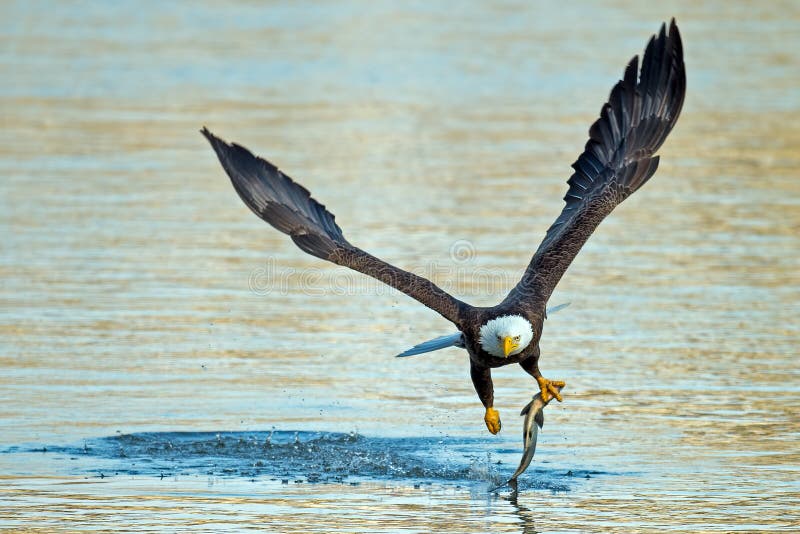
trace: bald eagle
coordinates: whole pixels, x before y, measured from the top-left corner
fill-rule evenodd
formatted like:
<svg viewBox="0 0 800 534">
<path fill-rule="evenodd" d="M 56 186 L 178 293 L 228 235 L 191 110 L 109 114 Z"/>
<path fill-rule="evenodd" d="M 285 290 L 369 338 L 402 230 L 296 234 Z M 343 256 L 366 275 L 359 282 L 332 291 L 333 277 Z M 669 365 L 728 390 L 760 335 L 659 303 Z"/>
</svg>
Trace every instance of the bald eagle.
<svg viewBox="0 0 800 534">
<path fill-rule="evenodd" d="M 492 368 L 517 363 L 537 381 L 544 403 L 553 398 L 561 401 L 560 389 L 565 382 L 545 379 L 539 371 L 540 341 L 547 302 L 556 285 L 585 242 L 600 223 L 619 204 L 644 184 L 656 171 L 660 159 L 655 154 L 675 125 L 684 102 L 686 82 L 681 38 L 673 18 L 667 30 L 666 24 L 648 42 L 641 64 L 637 55 L 632 58 L 589 131 L 589 139 L 583 152 L 574 163 L 563 210 L 547 232 L 520 281 L 500 303 L 492 307 L 474 307 L 455 298 L 427 279 L 396 267 L 351 244 L 335 221 L 334 215 L 312 197 L 309 191 L 267 161 L 258 157 L 242 146 L 225 142 L 205 128 L 201 131 L 213 148 L 239 196 L 256 215 L 291 238 L 300 249 L 314 256 L 371 276 L 419 301 L 453 323 L 458 332 L 423 343 L 400 355 L 405 356 L 453 346 L 466 349 L 469 355 L 471 380 L 485 409 L 484 421 L 489 431 L 495 435 L 501 428 L 499 414 L 494 408 Z"/>
</svg>

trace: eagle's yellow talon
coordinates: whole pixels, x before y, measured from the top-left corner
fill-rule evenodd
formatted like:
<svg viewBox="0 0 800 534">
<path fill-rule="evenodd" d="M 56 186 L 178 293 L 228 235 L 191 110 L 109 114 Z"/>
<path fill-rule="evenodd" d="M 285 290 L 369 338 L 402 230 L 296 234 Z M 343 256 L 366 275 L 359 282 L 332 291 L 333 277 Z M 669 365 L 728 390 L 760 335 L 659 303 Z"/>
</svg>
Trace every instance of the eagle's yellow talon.
<svg viewBox="0 0 800 534">
<path fill-rule="evenodd" d="M 545 402 L 549 402 L 553 397 L 561 403 L 563 399 L 558 388 L 566 386 L 564 381 L 553 381 L 546 379 L 543 377 L 537 377 L 536 379 L 540 387 L 542 400 Z"/>
<path fill-rule="evenodd" d="M 497 434 L 501 428 L 501 424 L 499 415 L 498 411 L 491 407 L 487 407 L 486 410 L 484 420 L 488 430 L 493 434 Z"/>
</svg>

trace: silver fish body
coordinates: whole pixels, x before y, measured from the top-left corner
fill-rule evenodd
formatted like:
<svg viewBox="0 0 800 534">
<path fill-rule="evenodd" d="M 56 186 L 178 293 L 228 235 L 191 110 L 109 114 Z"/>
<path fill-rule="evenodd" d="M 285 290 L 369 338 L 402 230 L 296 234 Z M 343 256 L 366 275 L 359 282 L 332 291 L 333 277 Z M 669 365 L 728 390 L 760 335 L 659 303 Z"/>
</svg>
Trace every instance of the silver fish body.
<svg viewBox="0 0 800 534">
<path fill-rule="evenodd" d="M 525 417 L 523 425 L 523 455 L 517 469 L 509 480 L 504 484 L 495 489 L 508 485 L 515 494 L 518 488 L 517 478 L 529 467 L 535 453 L 539 429 L 543 427 L 544 421 L 543 409 L 549 402 L 543 401 L 541 393 L 537 393 L 529 403 L 521 411 L 520 415 Z M 558 387 L 559 393 L 563 387 Z"/>
</svg>

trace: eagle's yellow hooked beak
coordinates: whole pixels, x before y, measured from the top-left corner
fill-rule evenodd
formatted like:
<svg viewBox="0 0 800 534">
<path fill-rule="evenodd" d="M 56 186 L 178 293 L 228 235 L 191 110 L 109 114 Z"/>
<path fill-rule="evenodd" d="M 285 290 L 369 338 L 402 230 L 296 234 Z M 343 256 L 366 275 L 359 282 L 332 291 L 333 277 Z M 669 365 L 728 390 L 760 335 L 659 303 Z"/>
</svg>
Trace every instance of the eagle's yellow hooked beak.
<svg viewBox="0 0 800 534">
<path fill-rule="evenodd" d="M 511 352 L 518 348 L 518 345 L 511 336 L 508 336 L 503 338 L 503 349 L 504 357 L 508 357 Z"/>
</svg>

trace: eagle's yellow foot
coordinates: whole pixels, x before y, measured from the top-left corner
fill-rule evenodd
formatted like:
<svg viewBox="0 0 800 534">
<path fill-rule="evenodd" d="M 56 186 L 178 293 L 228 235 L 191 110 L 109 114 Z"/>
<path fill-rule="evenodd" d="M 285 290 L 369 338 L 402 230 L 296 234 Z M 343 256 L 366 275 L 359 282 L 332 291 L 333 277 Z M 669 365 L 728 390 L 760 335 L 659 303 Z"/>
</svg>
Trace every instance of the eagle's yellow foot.
<svg viewBox="0 0 800 534">
<path fill-rule="evenodd" d="M 537 377 L 536 379 L 540 387 L 542 400 L 546 403 L 547 402 L 554 398 L 560 402 L 563 400 L 558 388 L 566 386 L 564 381 L 552 381 L 542 377 Z"/>
<path fill-rule="evenodd" d="M 499 412 L 492 407 L 488 407 L 486 410 L 484 420 L 488 430 L 493 434 L 497 434 L 501 428 L 501 424 L 499 414 Z"/>
</svg>

